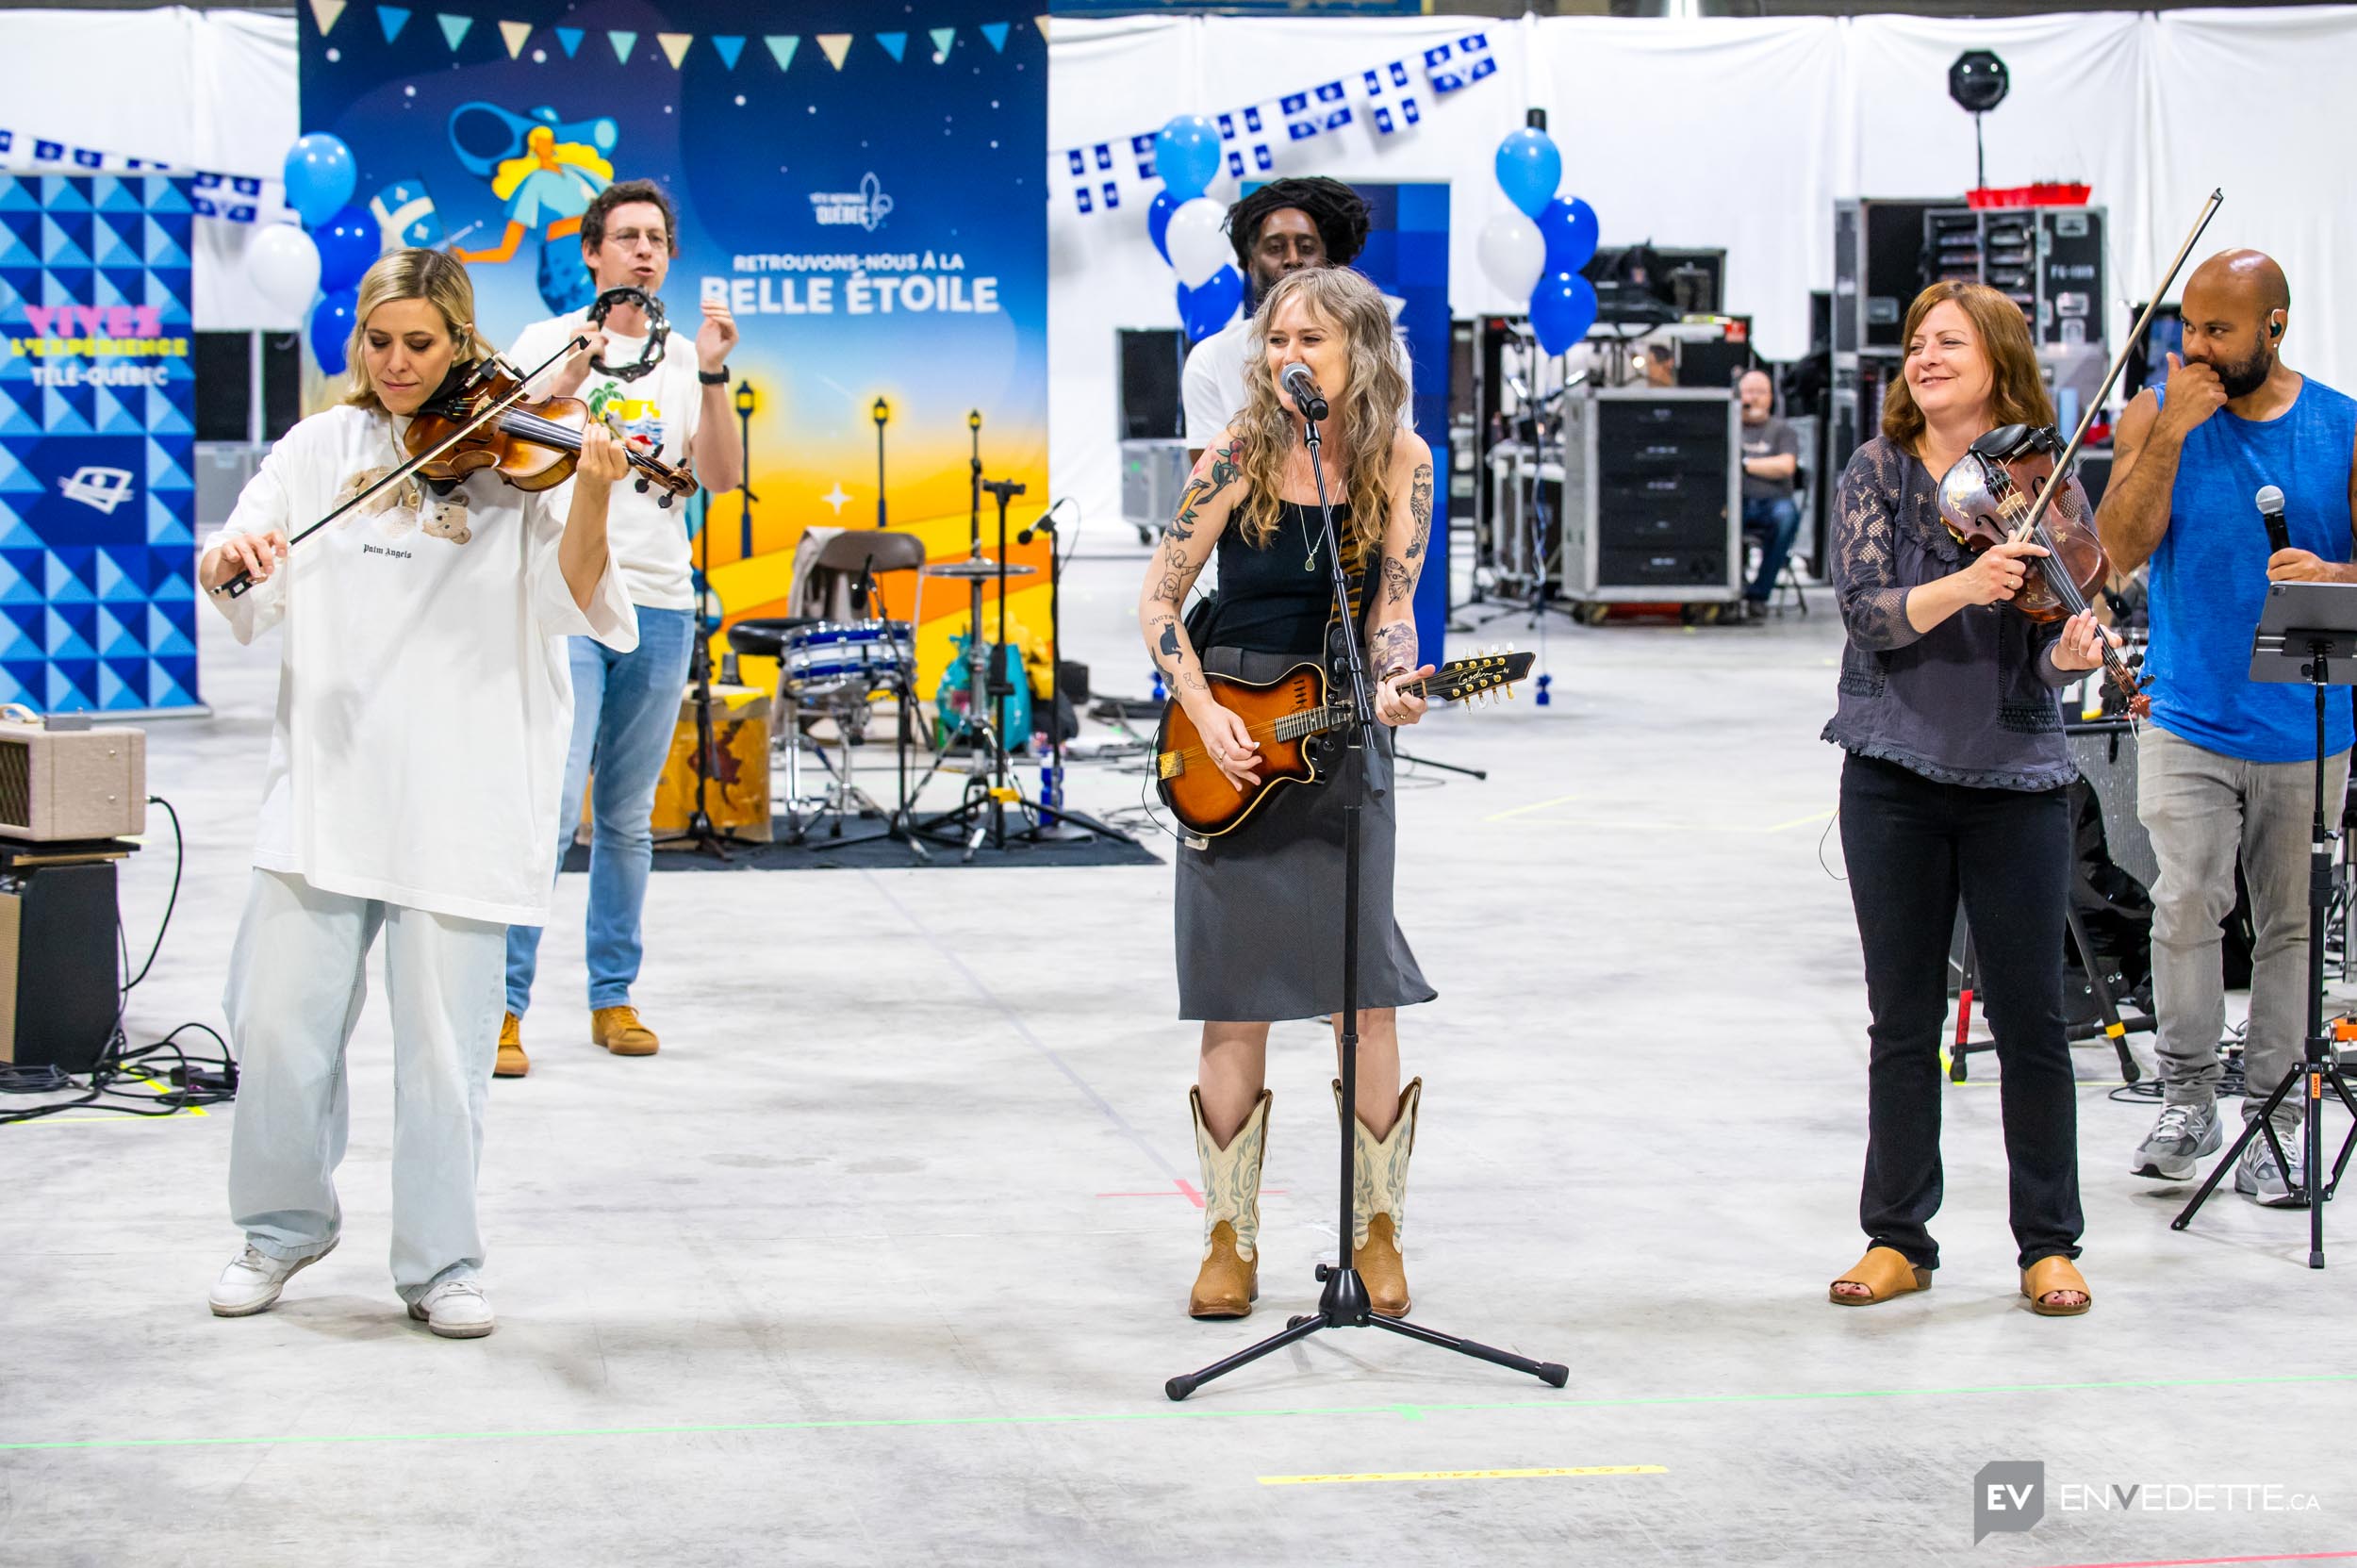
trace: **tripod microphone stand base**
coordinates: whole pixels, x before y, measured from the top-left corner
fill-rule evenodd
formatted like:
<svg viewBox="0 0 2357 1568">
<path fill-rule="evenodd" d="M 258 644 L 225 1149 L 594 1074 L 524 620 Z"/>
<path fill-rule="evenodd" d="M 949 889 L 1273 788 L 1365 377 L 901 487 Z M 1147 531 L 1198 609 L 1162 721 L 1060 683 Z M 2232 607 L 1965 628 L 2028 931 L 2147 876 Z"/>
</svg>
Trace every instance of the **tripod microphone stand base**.
<svg viewBox="0 0 2357 1568">
<path fill-rule="evenodd" d="M 1374 1315 L 1364 1282 L 1354 1267 L 1320 1264 L 1316 1274 L 1325 1285 L 1316 1312 L 1294 1317 L 1282 1332 L 1193 1373 L 1168 1378 L 1163 1389 L 1173 1402 L 1184 1400 L 1201 1385 L 1321 1331 L 1347 1328 L 1376 1328 L 1538 1378 L 1558 1390 L 1568 1384 L 1569 1369 L 1561 1363 L 1542 1362 L 1423 1327 L 1408 1320 Z"/>
</svg>

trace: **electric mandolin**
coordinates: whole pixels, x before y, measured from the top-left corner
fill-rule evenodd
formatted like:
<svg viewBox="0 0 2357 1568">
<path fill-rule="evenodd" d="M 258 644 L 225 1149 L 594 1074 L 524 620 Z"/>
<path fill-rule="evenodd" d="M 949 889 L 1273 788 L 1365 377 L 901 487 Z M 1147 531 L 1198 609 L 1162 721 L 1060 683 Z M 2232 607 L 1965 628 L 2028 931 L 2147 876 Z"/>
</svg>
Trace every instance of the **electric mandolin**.
<svg viewBox="0 0 2357 1568">
<path fill-rule="evenodd" d="M 1259 784 L 1240 791 L 1211 758 L 1194 720 L 1175 699 L 1165 705 L 1156 742 L 1157 786 L 1163 803 L 1190 833 L 1205 839 L 1231 833 L 1247 820 L 1279 785 L 1320 783 L 1323 775 L 1310 740 L 1347 727 L 1353 721 L 1348 701 L 1329 702 L 1327 675 L 1320 664 L 1305 661 L 1271 682 L 1255 683 L 1219 675 L 1206 676 L 1213 699 L 1244 718 L 1249 735 L 1259 743 Z M 1512 694 L 1512 685 L 1528 677 L 1535 664 L 1535 653 L 1509 652 L 1448 662 L 1421 682 L 1404 684 L 1401 689 L 1437 703 Z"/>
</svg>

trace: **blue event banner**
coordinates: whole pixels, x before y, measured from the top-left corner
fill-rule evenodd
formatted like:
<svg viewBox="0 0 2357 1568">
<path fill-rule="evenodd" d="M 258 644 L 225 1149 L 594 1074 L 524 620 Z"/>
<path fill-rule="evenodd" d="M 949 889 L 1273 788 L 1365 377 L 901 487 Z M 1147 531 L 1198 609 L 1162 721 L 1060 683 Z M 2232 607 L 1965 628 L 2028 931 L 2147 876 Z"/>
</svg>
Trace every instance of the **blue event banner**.
<svg viewBox="0 0 2357 1568">
<path fill-rule="evenodd" d="M 103 175 L 0 176 L 0 700 L 46 712 L 190 709 L 199 703 L 194 630 L 190 242 L 193 205 L 187 177 Z"/>
</svg>

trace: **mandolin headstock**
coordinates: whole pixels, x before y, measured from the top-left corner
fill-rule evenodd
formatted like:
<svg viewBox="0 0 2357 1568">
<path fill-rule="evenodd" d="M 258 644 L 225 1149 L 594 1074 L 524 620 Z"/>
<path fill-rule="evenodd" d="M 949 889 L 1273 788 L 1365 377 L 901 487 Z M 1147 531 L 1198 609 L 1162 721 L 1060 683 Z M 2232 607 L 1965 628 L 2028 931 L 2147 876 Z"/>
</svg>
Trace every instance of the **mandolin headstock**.
<svg viewBox="0 0 2357 1568">
<path fill-rule="evenodd" d="M 1475 702 L 1494 701 L 1500 694 L 1511 698 L 1513 685 L 1529 677 L 1535 666 L 1536 654 L 1508 648 L 1446 663 L 1422 684 L 1428 701 Z"/>
</svg>

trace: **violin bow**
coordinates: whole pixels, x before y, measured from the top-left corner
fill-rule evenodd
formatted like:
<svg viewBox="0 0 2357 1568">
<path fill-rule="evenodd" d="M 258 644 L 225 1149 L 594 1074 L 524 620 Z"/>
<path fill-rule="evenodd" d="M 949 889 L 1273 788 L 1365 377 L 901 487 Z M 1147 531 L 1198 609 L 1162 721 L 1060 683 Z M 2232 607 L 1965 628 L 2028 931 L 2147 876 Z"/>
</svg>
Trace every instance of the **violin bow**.
<svg viewBox="0 0 2357 1568">
<path fill-rule="evenodd" d="M 2051 549 L 2052 540 L 2045 536 L 2043 522 L 2094 422 L 2125 367 L 2128 356 L 2144 337 L 2162 300 L 2224 200 L 2221 189 L 2215 189 L 2205 200 L 2198 218 L 2114 359 L 2099 389 L 2087 403 L 2076 431 L 2053 466 L 2053 470 L 2035 501 L 2027 519 L 2016 529 L 2013 537 L 2018 541 L 2035 539 Z"/>
<path fill-rule="evenodd" d="M 288 540 L 288 550 L 387 488 L 405 480 L 419 469 L 448 452 L 523 398 L 530 376 L 518 376 L 516 388 L 426 452 L 412 456 Z M 242 597 L 255 586 L 250 572 L 241 570 L 220 589 L 232 599 Z M 536 376 L 558 359 L 586 346 L 586 338 L 576 336 L 530 373 Z M 486 360 L 514 372 L 514 369 L 494 352 Z"/>
</svg>

